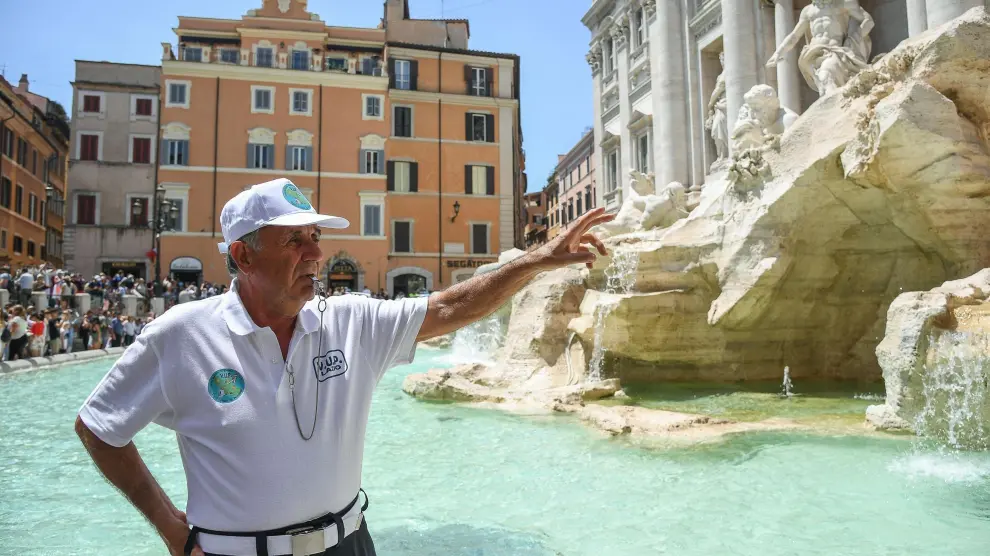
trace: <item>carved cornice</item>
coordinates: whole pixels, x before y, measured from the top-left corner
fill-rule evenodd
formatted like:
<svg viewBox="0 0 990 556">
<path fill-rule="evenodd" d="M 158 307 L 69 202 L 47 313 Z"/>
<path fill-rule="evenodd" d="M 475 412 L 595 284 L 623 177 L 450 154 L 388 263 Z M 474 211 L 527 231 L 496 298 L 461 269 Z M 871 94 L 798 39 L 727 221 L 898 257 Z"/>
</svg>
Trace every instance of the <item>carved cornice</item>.
<svg viewBox="0 0 990 556">
<path fill-rule="evenodd" d="M 600 73 L 602 65 L 602 55 L 600 47 L 597 51 L 594 48 L 586 54 L 586 60 L 591 68 L 593 75 Z"/>
<path fill-rule="evenodd" d="M 642 6 L 644 10 L 647 17 L 652 17 L 656 12 L 656 0 L 642 0 Z"/>
<path fill-rule="evenodd" d="M 610 33 L 615 45 L 616 49 L 622 48 L 627 44 L 629 35 L 629 17 L 625 14 L 617 16 L 613 25 L 610 29 Z"/>
</svg>

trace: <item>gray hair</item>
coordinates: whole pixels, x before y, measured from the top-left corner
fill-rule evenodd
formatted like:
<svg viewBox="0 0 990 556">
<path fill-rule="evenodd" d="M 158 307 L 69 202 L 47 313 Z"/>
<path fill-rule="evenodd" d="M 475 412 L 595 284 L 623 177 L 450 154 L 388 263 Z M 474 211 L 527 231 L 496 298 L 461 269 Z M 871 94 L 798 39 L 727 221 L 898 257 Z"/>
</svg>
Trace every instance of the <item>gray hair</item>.
<svg viewBox="0 0 990 556">
<path fill-rule="evenodd" d="M 245 243 L 254 250 L 261 250 L 261 245 L 259 237 L 259 230 L 254 231 L 246 234 L 237 240 Z M 226 257 L 226 264 L 228 273 L 232 278 L 236 278 L 240 271 L 236 262 L 228 250 Z"/>
</svg>

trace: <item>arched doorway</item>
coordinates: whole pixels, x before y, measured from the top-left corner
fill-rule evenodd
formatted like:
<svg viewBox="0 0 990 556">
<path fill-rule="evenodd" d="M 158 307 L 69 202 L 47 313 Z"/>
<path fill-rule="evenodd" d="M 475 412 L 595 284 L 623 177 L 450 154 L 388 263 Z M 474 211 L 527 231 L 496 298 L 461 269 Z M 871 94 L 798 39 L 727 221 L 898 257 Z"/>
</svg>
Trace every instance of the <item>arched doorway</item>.
<svg viewBox="0 0 990 556">
<path fill-rule="evenodd" d="M 400 267 L 389 271 L 386 275 L 386 282 L 388 294 L 392 296 L 398 296 L 400 293 L 407 297 L 411 295 L 419 294 L 424 291 L 432 291 L 434 285 L 432 273 L 424 269 L 417 267 Z"/>
<path fill-rule="evenodd" d="M 358 272 L 356 266 L 350 261 L 343 259 L 339 259 L 331 264 L 328 269 L 327 284 L 331 292 L 338 288 L 346 288 L 351 291 L 358 291 Z"/>
<path fill-rule="evenodd" d="M 169 271 L 175 280 L 187 286 L 190 284 L 199 284 L 202 280 L 203 267 L 202 263 L 199 259 L 194 257 L 185 256 L 174 259 L 169 266 Z"/>
</svg>

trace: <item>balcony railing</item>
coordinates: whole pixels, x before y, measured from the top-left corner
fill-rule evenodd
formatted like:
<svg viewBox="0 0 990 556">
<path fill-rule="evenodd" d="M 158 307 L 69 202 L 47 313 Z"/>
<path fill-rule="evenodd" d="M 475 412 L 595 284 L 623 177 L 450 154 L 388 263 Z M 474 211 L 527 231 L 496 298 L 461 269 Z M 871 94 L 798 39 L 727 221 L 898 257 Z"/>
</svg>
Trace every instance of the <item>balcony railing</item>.
<svg viewBox="0 0 990 556">
<path fill-rule="evenodd" d="M 205 47 L 180 46 L 178 58 L 173 53 L 169 43 L 163 43 L 163 61 L 180 61 L 199 64 L 248 65 L 246 66 L 301 71 L 344 73 L 354 75 L 364 75 L 376 77 L 388 77 L 387 69 L 380 58 L 367 57 L 363 58 L 352 57 L 338 52 L 315 49 L 309 53 L 304 61 L 301 56 L 295 58 L 292 52 L 273 52 L 271 56 L 259 59 L 255 53 L 248 56 L 246 64 L 242 59 L 238 64 L 222 60 L 220 50 L 214 49 L 207 51 Z"/>
</svg>

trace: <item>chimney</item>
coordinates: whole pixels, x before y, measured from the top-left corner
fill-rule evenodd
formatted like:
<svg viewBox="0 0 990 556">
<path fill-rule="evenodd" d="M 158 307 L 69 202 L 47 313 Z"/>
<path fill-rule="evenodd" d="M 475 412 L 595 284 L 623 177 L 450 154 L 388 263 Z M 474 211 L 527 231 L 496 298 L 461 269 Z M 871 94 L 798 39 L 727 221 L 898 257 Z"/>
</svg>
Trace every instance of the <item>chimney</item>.
<svg viewBox="0 0 990 556">
<path fill-rule="evenodd" d="M 28 76 L 26 73 L 21 75 L 17 88 L 19 92 L 23 92 L 25 93 L 29 92 L 29 85 Z"/>
</svg>

